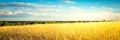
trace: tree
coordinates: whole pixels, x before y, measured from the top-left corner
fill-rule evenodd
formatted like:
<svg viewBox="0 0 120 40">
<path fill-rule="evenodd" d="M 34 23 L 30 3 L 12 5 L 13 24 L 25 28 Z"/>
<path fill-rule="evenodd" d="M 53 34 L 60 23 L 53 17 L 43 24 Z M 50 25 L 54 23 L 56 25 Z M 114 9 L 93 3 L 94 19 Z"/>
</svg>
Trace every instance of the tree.
<svg viewBox="0 0 120 40">
<path fill-rule="evenodd" d="M 9 23 L 10 26 L 14 26 L 16 24 L 13 23 Z"/>
<path fill-rule="evenodd" d="M 82 23 L 82 21 L 80 20 L 77 22 Z"/>
<path fill-rule="evenodd" d="M 19 21 L 17 24 L 18 25 L 22 25 Z"/>
<path fill-rule="evenodd" d="M 2 26 L 3 22 L 1 20 L 0 22 L 0 26 Z"/>
<path fill-rule="evenodd" d="M 36 21 L 35 23 L 34 21 L 34 24 L 38 24 L 40 23 Z"/>
<path fill-rule="evenodd" d="M 6 23 L 3 25 L 8 26 L 10 25 L 9 22 L 4 22 Z"/>
<path fill-rule="evenodd" d="M 25 23 L 24 21 L 23 25 L 27 25 L 26 21 Z"/>
<path fill-rule="evenodd" d="M 103 20 L 101 21 L 106 22 L 108 20 Z"/>
</svg>

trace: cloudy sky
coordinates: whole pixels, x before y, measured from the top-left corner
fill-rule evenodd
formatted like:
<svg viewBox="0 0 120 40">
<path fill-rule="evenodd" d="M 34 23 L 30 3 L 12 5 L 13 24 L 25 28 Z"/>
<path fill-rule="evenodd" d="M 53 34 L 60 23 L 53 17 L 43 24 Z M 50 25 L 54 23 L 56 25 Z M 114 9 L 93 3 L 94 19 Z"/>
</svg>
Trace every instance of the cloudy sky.
<svg viewBox="0 0 120 40">
<path fill-rule="evenodd" d="M 117 20 L 115 19 L 120 20 L 120 0 L 0 0 L 0 20 L 5 21 L 68 21 L 83 20 Z"/>
</svg>

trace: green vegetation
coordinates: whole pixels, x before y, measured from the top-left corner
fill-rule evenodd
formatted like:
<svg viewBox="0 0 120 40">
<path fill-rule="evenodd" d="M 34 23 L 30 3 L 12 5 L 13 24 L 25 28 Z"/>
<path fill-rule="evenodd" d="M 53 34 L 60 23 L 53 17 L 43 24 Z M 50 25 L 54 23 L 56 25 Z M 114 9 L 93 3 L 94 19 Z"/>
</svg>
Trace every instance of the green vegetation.
<svg viewBox="0 0 120 40">
<path fill-rule="evenodd" d="M 2 23 L 4 22 L 0 21 L 0 25 L 4 24 Z"/>
<path fill-rule="evenodd" d="M 46 21 L 45 24 L 54 24 L 58 22 L 50 21 Z"/>
<path fill-rule="evenodd" d="M 102 20 L 102 22 L 112 22 L 114 20 Z"/>
<path fill-rule="evenodd" d="M 10 25 L 9 22 L 5 22 L 5 26 L 9 26 Z"/>
<path fill-rule="evenodd" d="M 0 21 L 0 26 L 20 26 L 25 25 L 38 24 L 51 24 L 64 23 L 82 23 L 95 22 L 112 22 L 112 20 L 108 20 L 96 21 L 83 21 L 79 20 L 81 21 L 2 21 L 4 22 Z"/>
<path fill-rule="evenodd" d="M 18 25 L 22 25 L 19 21 L 17 24 Z"/>
<path fill-rule="evenodd" d="M 79 19 L 78 23 L 82 23 L 81 19 L 80 21 Z"/>
<path fill-rule="evenodd" d="M 25 23 L 24 21 L 23 25 L 27 25 L 26 21 Z"/>
</svg>

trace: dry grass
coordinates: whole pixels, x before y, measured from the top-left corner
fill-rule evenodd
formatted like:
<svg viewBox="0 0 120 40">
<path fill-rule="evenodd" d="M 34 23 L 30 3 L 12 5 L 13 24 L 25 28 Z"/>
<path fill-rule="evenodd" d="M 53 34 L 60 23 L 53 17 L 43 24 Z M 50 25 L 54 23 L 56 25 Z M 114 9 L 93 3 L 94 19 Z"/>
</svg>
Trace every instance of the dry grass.
<svg viewBox="0 0 120 40">
<path fill-rule="evenodd" d="M 18 26 L 14 26 L 12 27 L 8 26 L 4 27 L 0 27 L 0 40 L 120 40 L 120 22 L 98 22 L 100 23 L 94 22 L 95 23 L 90 22 L 92 23 L 74 23 L 58 24 L 38 24 L 34 25 Z"/>
</svg>

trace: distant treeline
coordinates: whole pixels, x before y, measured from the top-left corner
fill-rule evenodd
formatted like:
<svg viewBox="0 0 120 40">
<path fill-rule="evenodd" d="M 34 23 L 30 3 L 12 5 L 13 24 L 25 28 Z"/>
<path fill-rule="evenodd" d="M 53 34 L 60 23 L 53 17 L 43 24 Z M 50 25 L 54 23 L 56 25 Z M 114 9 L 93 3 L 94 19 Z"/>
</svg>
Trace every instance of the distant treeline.
<svg viewBox="0 0 120 40">
<path fill-rule="evenodd" d="M 0 21 L 0 26 L 12 26 L 19 25 L 19 26 L 23 25 L 27 25 L 38 24 L 51 24 L 64 23 L 74 23 L 78 22 L 81 23 L 94 22 L 106 22 L 104 21 L 109 22 L 111 21 L 101 20 L 103 21 Z"/>
</svg>

